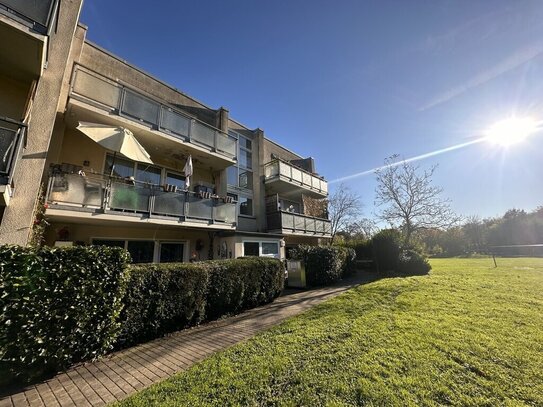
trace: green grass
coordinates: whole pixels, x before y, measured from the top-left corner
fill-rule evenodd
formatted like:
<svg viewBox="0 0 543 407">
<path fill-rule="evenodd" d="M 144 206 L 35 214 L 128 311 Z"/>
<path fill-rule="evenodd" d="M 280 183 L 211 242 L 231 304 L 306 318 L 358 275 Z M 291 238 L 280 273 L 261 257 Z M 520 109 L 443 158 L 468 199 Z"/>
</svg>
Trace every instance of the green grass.
<svg viewBox="0 0 543 407">
<path fill-rule="evenodd" d="M 514 406 L 519 405 L 543 405 L 543 259 L 498 259 L 498 269 L 492 268 L 492 259 L 433 259 L 430 276 L 384 279 L 358 287 L 243 343 L 211 357 L 188 370 L 137 394 L 120 404 L 124 406 L 146 406 L 155 404 L 173 406 L 283 405 L 287 406 L 398 405 Z"/>
</svg>

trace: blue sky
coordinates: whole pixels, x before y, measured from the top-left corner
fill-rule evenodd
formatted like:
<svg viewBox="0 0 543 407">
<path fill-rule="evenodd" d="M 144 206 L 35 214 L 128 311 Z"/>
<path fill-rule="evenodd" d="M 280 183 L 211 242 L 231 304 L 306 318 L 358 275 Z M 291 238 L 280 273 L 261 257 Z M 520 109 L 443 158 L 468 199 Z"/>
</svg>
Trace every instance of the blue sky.
<svg viewBox="0 0 543 407">
<path fill-rule="evenodd" d="M 386 157 L 396 153 L 406 158 L 473 140 L 493 123 L 513 114 L 543 120 L 543 2 L 538 0 L 383 1 L 309 1 L 201 0 L 196 2 L 121 0 L 86 0 L 81 21 L 89 26 L 88 38 L 130 62 L 213 107 L 226 106 L 234 118 L 252 128 L 261 127 L 267 136 L 303 155 L 315 157 L 318 171 L 330 181 L 379 166 Z M 422 167 L 439 164 L 435 178 L 456 211 L 464 215 L 494 216 L 512 207 L 531 209 L 543 204 L 543 136 L 542 132 L 521 143 L 506 149 L 487 143 L 480 143 L 420 161 Z M 366 216 L 372 217 L 375 185 L 374 175 L 365 175 L 345 182 L 363 197 Z"/>
</svg>

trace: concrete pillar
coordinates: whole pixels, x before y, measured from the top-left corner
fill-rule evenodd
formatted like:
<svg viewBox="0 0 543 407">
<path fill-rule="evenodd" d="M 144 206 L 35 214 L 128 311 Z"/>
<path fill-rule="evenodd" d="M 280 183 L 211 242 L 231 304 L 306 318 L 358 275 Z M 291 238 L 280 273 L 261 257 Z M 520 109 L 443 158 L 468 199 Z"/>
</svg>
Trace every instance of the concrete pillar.
<svg viewBox="0 0 543 407">
<path fill-rule="evenodd" d="M 265 197 L 266 199 L 264 180 L 264 165 L 266 162 L 264 154 L 264 131 L 257 127 L 254 132 L 253 144 L 254 142 L 253 153 L 258 155 L 258 165 L 253 168 L 254 172 L 254 176 L 253 181 L 254 185 L 253 202 L 254 200 L 255 213 L 257 220 L 257 228 L 258 232 L 267 232 L 266 212 Z"/>
<path fill-rule="evenodd" d="M 62 82 L 67 64 L 82 5 L 82 0 L 63 0 L 60 5 L 58 24 L 49 39 L 49 53 L 48 64 L 39 80 L 31 112 L 28 131 L 28 143 L 17 165 L 14 175 L 14 192 L 10 204 L 5 210 L 0 229 L 0 243 L 8 243 L 26 245 L 28 241 L 33 221 L 35 204 L 42 179 L 52 133 L 57 113 L 62 86 Z"/>
</svg>

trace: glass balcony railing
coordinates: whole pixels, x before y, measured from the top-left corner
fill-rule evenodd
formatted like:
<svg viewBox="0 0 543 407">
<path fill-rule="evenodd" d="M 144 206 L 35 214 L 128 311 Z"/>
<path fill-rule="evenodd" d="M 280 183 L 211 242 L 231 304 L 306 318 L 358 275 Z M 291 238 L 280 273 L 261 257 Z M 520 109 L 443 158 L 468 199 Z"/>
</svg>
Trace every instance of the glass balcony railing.
<svg viewBox="0 0 543 407">
<path fill-rule="evenodd" d="M 62 205 L 63 209 L 68 209 L 72 208 L 79 211 L 83 208 L 140 215 L 151 217 L 172 218 L 183 221 L 193 220 L 232 225 L 236 224 L 236 203 L 226 202 L 221 198 L 201 198 L 194 193 L 185 191 L 173 192 L 165 192 L 160 186 L 111 178 L 97 174 L 77 174 L 57 173 L 50 176 L 48 186 L 47 199 L 49 206 Z"/>
<path fill-rule="evenodd" d="M 326 237 L 331 237 L 331 222 L 326 219 L 316 218 L 284 211 L 279 211 L 272 213 L 268 213 L 267 217 L 268 225 L 268 230 L 273 231 L 281 231 L 285 233 L 291 233 L 311 235 Z"/>
<path fill-rule="evenodd" d="M 323 195 L 327 195 L 328 191 L 327 182 L 321 177 L 316 176 L 291 164 L 281 160 L 274 160 L 264 165 L 265 181 L 269 181 L 277 179 L 281 179 L 300 187 L 310 190 Z"/>
<path fill-rule="evenodd" d="M 221 131 L 198 120 L 188 116 L 182 112 L 149 98 L 138 92 L 121 85 L 98 74 L 76 67 L 73 78 L 71 96 L 79 99 L 82 97 L 125 117 L 174 137 L 182 141 L 205 147 L 210 151 L 220 154 L 235 161 L 237 147 L 236 141 Z"/>
<path fill-rule="evenodd" d="M 10 183 L 12 174 L 23 147 L 25 137 L 26 125 L 23 124 L 8 118 L 0 118 L 0 184 L 5 185 Z"/>
<path fill-rule="evenodd" d="M 0 0 L 0 11 L 4 13 L 9 13 L 15 16 L 19 19 L 30 24 L 33 29 L 43 34 L 46 34 L 50 25 L 53 15 L 59 0 Z"/>
</svg>

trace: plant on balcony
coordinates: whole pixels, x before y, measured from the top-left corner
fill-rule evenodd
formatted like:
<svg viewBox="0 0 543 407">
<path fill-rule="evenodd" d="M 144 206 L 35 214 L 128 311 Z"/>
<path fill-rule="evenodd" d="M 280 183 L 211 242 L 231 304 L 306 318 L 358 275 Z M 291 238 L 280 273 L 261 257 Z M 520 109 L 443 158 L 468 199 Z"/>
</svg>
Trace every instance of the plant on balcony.
<svg viewBox="0 0 543 407">
<path fill-rule="evenodd" d="M 45 218 L 44 215 L 47 207 L 45 201 L 45 189 L 43 184 L 41 184 L 38 195 L 34 212 L 34 220 L 31 229 L 30 234 L 29 245 L 33 247 L 38 247 L 43 246 L 44 242 L 44 237 L 45 229 L 49 224 Z"/>
</svg>

